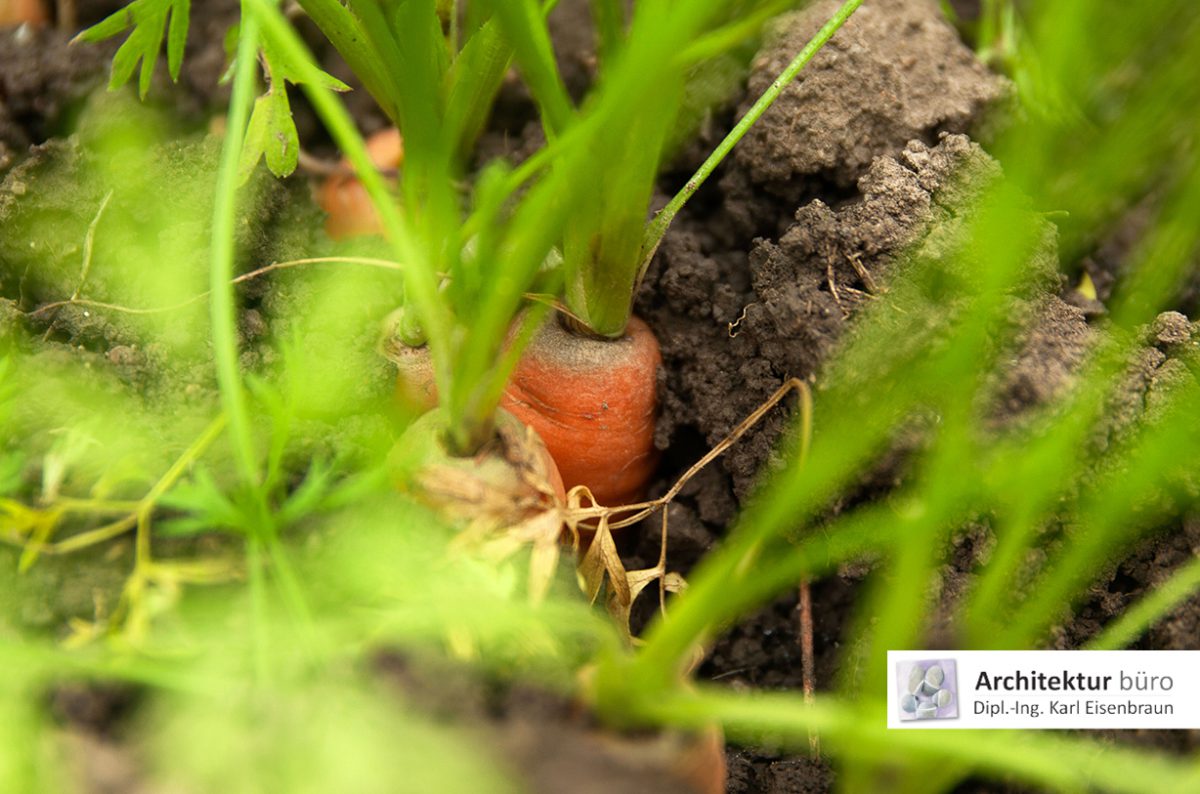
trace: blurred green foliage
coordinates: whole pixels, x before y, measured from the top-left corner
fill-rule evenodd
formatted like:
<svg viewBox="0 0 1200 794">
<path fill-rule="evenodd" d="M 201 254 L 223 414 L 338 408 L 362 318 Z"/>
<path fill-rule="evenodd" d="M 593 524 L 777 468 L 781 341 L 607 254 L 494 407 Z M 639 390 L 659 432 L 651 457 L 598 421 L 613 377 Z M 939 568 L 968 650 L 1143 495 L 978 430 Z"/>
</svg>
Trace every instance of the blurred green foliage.
<svg viewBox="0 0 1200 794">
<path fill-rule="evenodd" d="M 1199 388 L 1193 376 L 1166 392 L 1161 412 L 1097 444 L 1143 325 L 1185 293 L 1200 243 L 1196 95 L 1200 88 L 1200 15 L 1188 3 L 1073 0 L 1024 9 L 1007 63 L 1019 89 L 1014 117 L 992 147 L 1006 175 L 961 209 L 947 236 L 915 251 L 886 297 L 872 306 L 822 379 L 809 458 L 777 474 L 636 651 L 621 647 L 616 630 L 582 601 L 566 569 L 542 605 L 525 599 L 523 558 L 498 565 L 455 548 L 452 529 L 393 489 L 386 456 L 406 420 L 391 405 L 391 373 L 374 351 L 380 323 L 404 292 L 397 272 L 325 262 L 268 273 L 241 283 L 239 340 L 261 476 L 246 483 L 221 424 L 207 307 L 218 139 L 188 131 L 122 93 L 90 106 L 73 140 L 54 144 L 7 176 L 0 200 L 0 423 L 0 564 L 0 791 L 70 791 L 69 746 L 48 694 L 63 681 L 103 682 L 139 692 L 137 713 L 120 725 L 120 738 L 145 758 L 144 776 L 185 790 L 280 791 L 510 790 L 502 759 L 453 751 L 470 741 L 385 689 L 370 664 L 378 647 L 468 666 L 493 679 L 531 678 L 550 690 L 587 697 L 613 723 L 694 726 L 720 721 L 733 738 L 802 747 L 817 730 L 846 790 L 944 791 L 977 774 L 1064 790 L 1194 791 L 1200 771 L 1194 760 L 1097 743 L 1088 737 L 1006 733 L 886 732 L 884 651 L 926 642 L 949 549 L 964 527 L 986 523 L 995 538 L 948 629 L 961 648 L 1041 647 L 1097 576 L 1151 531 L 1172 529 L 1196 504 Z M 1014 300 L 1053 285 L 1055 275 L 1030 264 L 1055 229 L 1068 274 L 1123 213 L 1151 193 L 1157 210 L 1098 327 L 1100 342 L 1072 391 L 1025 422 L 999 429 L 990 421 L 989 376 L 1010 348 Z M 797 693 L 748 694 L 684 686 L 681 671 L 695 646 L 798 582 L 865 559 L 874 571 L 849 628 L 839 687 L 808 706 Z M 330 245 L 261 173 L 240 193 L 235 228 L 237 273 L 304 256 L 379 255 L 370 245 Z M 897 491 L 831 518 L 826 507 L 913 421 L 934 416 Z M 1197 590 L 1196 566 L 1188 566 L 1094 642 L 1118 648 Z M 533 212 L 504 243 L 537 260 L 555 240 L 533 230 Z M 116 523 L 124 529 L 83 550 L 55 546 Z M 488 369 L 490 343 L 467 351 Z M 38 320 L 41 305 L 79 300 Z M 16 569 L 32 547 L 41 552 L 23 574 Z M 593 684 L 580 685 L 579 670 L 595 665 Z M 465 301 L 488 282 L 460 286 Z M 500 215 L 500 197 L 480 210 Z M 1180 356 L 1194 374 L 1196 354 Z"/>
</svg>

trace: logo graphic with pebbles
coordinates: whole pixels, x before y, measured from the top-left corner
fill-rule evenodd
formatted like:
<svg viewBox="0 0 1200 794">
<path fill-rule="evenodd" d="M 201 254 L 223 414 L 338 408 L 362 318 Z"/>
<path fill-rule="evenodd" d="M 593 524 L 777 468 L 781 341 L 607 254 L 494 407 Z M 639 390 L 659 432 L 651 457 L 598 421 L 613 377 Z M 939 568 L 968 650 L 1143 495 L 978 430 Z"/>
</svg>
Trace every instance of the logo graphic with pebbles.
<svg viewBox="0 0 1200 794">
<path fill-rule="evenodd" d="M 956 664 L 954 660 L 921 660 L 900 662 L 897 666 L 897 684 L 899 691 L 899 719 L 903 721 L 922 719 L 953 719 L 958 717 L 958 705 L 956 675 Z"/>
</svg>

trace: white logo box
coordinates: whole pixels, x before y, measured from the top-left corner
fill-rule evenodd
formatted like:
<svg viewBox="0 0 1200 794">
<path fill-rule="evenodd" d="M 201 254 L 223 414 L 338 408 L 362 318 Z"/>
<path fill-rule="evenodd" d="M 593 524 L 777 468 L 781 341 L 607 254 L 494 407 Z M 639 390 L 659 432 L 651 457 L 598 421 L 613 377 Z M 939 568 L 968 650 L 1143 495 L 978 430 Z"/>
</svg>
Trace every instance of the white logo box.
<svg viewBox="0 0 1200 794">
<path fill-rule="evenodd" d="M 1200 729 L 1200 651 L 997 651 L 907 650 L 888 652 L 888 728 L 903 729 Z M 913 671 L 925 672 L 938 667 L 928 678 Z"/>
</svg>

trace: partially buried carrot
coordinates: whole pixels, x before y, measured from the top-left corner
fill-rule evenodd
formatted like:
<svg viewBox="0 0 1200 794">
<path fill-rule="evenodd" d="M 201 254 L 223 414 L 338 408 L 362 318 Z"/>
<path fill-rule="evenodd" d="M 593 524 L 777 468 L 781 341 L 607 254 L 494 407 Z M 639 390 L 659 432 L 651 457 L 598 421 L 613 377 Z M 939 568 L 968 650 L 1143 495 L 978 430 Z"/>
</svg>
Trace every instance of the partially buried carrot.
<svg viewBox="0 0 1200 794">
<path fill-rule="evenodd" d="M 650 328 L 638 318 L 632 318 L 622 338 L 604 339 L 577 334 L 555 319 L 547 323 L 528 347 L 510 381 L 501 406 L 536 430 L 554 458 L 566 487 L 585 485 L 601 505 L 628 504 L 642 499 L 659 459 L 654 440 L 657 405 L 657 370 L 661 362 L 660 348 Z"/>
<path fill-rule="evenodd" d="M 402 308 L 395 311 L 385 319 L 383 333 L 379 346 L 380 353 L 396 365 L 398 372 L 395 395 L 401 406 L 416 413 L 422 413 L 435 407 L 438 397 L 433 365 L 427 345 L 408 344 L 401 338 L 396 329 L 407 309 Z"/>
<path fill-rule="evenodd" d="M 41 25 L 47 23 L 47 16 L 41 0 L 0 0 L 0 26 L 17 25 L 24 23 L 29 23 L 35 25 Z"/>
<path fill-rule="evenodd" d="M 350 173 L 330 175 L 318 190 L 317 202 L 327 214 L 325 228 L 330 237 L 337 239 L 382 233 L 382 224 L 365 188 L 357 177 Z M 404 155 L 403 142 L 399 131 L 395 128 L 386 128 L 368 137 L 366 147 L 373 164 L 380 170 L 394 170 L 402 164 Z M 352 167 L 348 160 L 342 160 L 341 167 L 349 172 Z"/>
</svg>

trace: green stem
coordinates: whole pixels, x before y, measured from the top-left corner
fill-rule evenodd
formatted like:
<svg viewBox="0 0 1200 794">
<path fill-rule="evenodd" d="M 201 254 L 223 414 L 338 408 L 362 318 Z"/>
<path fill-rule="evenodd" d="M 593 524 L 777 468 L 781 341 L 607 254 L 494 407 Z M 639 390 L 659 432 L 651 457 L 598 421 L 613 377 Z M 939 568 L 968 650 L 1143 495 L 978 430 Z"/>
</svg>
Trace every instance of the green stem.
<svg viewBox="0 0 1200 794">
<path fill-rule="evenodd" d="M 1099 751 L 1090 739 L 1052 735 L 1039 731 L 966 731 L 886 730 L 882 703 L 876 701 L 856 702 L 824 695 L 807 704 L 799 693 L 781 692 L 738 693 L 705 685 L 694 691 L 672 690 L 627 703 L 640 723 L 679 726 L 701 731 L 715 723 L 722 725 L 727 735 L 736 742 L 802 748 L 812 731 L 820 732 L 858 772 L 870 761 L 884 761 L 889 765 L 885 777 L 869 779 L 875 788 L 895 790 L 897 772 L 939 776 L 942 769 L 961 766 L 973 771 L 1001 775 L 1056 791 L 1097 790 L 1123 792 L 1193 791 L 1197 780 L 1197 767 L 1188 759 L 1112 746 Z M 922 785 L 918 791 L 941 790 Z"/>
<path fill-rule="evenodd" d="M 371 162 L 364 143 L 347 111 L 332 91 L 321 84 L 318 70 L 297 34 L 279 11 L 267 0 L 245 0 L 274 46 L 294 65 L 304 82 L 301 86 L 339 147 L 352 164 L 383 224 L 386 235 L 394 247 L 397 261 L 402 262 L 407 296 L 413 303 L 430 340 L 439 388 L 450 388 L 450 332 L 452 316 L 438 293 L 437 277 L 428 258 L 417 243 L 411 228 L 400 212 L 381 176 Z"/>
<path fill-rule="evenodd" d="M 338 51 L 387 115 L 395 122 L 399 117 L 398 99 L 400 91 L 397 81 L 397 75 L 386 67 L 379 53 L 370 43 L 358 19 L 338 0 L 300 0 L 300 6 L 309 17 L 321 30 Z"/>
<path fill-rule="evenodd" d="M 666 231 L 679 211 L 719 165 L 733 148 L 776 100 L 783 91 L 860 6 L 864 0 L 847 0 L 843 4 L 759 98 L 746 114 L 714 150 L 687 183 L 657 215 L 647 228 L 642 247 L 642 259 L 637 280 L 639 284 Z"/>
<path fill-rule="evenodd" d="M 254 14 L 244 14 L 237 52 L 237 60 L 226 134 L 220 161 L 213 214 L 210 270 L 211 316 L 214 356 L 223 407 L 229 422 L 236 460 L 243 480 L 252 487 L 258 480 L 258 458 L 250 426 L 247 403 L 239 369 L 235 292 L 232 284 L 235 253 L 235 225 L 239 163 L 255 87 L 258 45 L 258 24 Z"/>
</svg>

